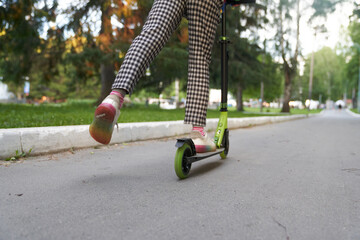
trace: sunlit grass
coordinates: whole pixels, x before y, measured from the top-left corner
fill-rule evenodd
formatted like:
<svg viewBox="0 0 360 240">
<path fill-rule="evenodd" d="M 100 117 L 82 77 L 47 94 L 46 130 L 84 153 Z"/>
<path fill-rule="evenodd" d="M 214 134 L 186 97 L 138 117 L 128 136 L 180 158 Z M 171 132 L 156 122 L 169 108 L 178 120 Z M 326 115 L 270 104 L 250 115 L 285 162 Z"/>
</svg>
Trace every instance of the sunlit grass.
<svg viewBox="0 0 360 240">
<path fill-rule="evenodd" d="M 306 109 L 297 109 L 291 108 L 290 111 L 290 114 L 307 114 L 319 113 L 323 110 L 321 109 L 317 109 L 308 111 L 310 110 Z M 289 113 L 281 113 L 281 109 L 279 108 L 263 108 L 263 113 L 268 113 L 285 114 L 289 114 Z M 245 112 L 258 113 L 260 113 L 260 108 L 244 108 Z"/>
<path fill-rule="evenodd" d="M 358 109 L 354 108 L 350 109 L 350 110 L 355 113 L 359 113 Z"/>
<path fill-rule="evenodd" d="M 86 125 L 92 122 L 95 110 L 94 101 L 88 100 L 82 100 L 78 101 L 68 101 L 67 103 L 57 104 L 43 104 L 39 105 L 25 104 L 0 104 L 0 128 L 14 128 L 33 127 L 54 126 L 77 125 Z M 141 122 L 163 121 L 184 120 L 185 109 L 167 110 L 160 109 L 157 105 L 146 106 L 142 104 L 133 104 L 135 105 L 125 106 L 122 110 L 118 123 Z M 270 109 L 268 112 L 265 108 L 263 113 L 260 113 L 259 109 L 254 109 L 246 108 L 245 112 L 239 112 L 234 109 L 229 109 L 229 117 L 232 118 L 251 117 L 271 115 L 271 116 L 280 115 L 280 109 Z M 207 118 L 219 118 L 219 110 L 208 110 Z M 300 112 L 296 110 L 292 114 L 308 113 L 306 109 L 305 112 Z"/>
<path fill-rule="evenodd" d="M 313 114 L 320 113 L 320 112 L 324 110 L 322 109 L 318 109 L 310 110 L 310 111 L 307 109 L 291 109 L 291 114 Z"/>
</svg>

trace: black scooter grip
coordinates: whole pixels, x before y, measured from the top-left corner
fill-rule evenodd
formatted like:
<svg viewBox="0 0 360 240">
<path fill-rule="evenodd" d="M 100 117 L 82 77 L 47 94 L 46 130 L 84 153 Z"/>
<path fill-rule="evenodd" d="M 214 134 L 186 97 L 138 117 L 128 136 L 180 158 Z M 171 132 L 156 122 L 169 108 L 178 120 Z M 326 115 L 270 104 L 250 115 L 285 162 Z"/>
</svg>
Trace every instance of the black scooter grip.
<svg viewBox="0 0 360 240">
<path fill-rule="evenodd" d="M 256 3 L 256 0 L 226 0 L 226 3 L 235 6 L 233 5 L 247 4 Z"/>
</svg>

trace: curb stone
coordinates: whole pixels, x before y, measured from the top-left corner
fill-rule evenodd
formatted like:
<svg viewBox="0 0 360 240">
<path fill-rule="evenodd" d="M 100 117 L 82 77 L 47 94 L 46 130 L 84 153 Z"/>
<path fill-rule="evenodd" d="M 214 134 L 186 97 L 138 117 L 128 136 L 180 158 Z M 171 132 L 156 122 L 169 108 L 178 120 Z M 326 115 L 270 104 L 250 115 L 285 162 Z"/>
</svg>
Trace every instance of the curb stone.
<svg viewBox="0 0 360 240">
<path fill-rule="evenodd" d="M 34 128 L 0 129 L 0 159 L 4 159 L 15 155 L 16 150 L 20 153 L 31 151 L 31 155 L 43 154 L 68 150 L 72 148 L 83 148 L 99 146 L 100 144 L 93 140 L 89 133 L 89 125 L 79 125 L 75 126 L 44 127 Z M 116 144 L 120 143 L 163 138 L 187 134 L 191 132 L 191 126 L 183 124 L 183 121 L 170 121 L 166 122 L 158 122 L 128 123 L 118 124 L 119 128 L 114 130 L 111 142 L 110 144 Z M 228 118 L 228 128 L 231 129 L 241 128 L 280 122 L 298 119 L 307 118 L 309 115 L 291 115 L 287 116 L 266 116 L 262 117 L 232 118 Z M 206 130 L 211 131 L 216 130 L 218 119 L 208 119 Z"/>
<path fill-rule="evenodd" d="M 355 113 L 348 109 L 346 109 L 346 113 L 347 112 L 351 115 L 355 117 L 360 117 L 360 114 Z"/>
</svg>

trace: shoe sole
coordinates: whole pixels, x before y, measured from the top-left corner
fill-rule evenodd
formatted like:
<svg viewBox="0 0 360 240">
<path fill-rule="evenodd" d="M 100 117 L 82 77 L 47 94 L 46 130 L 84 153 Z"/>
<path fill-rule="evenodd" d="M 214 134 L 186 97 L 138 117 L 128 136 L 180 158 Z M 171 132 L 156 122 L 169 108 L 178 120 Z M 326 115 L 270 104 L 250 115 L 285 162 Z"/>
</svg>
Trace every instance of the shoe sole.
<svg viewBox="0 0 360 240">
<path fill-rule="evenodd" d="M 216 148 L 212 148 L 211 146 L 205 145 L 195 145 L 196 153 L 203 153 L 216 151 Z"/>
<path fill-rule="evenodd" d="M 98 107 L 95 112 L 95 116 L 93 121 L 90 126 L 89 131 L 94 140 L 105 145 L 109 143 L 111 139 L 114 126 L 114 119 L 116 114 L 116 110 L 111 104 L 105 103 L 101 103 Z"/>
</svg>

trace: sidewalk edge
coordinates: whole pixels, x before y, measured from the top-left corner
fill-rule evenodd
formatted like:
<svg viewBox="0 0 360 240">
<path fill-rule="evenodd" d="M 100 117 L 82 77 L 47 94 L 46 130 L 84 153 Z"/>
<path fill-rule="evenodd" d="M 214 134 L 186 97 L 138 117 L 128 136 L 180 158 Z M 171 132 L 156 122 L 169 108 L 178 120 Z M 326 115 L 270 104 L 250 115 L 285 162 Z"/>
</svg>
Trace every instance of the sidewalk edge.
<svg viewBox="0 0 360 240">
<path fill-rule="evenodd" d="M 31 151 L 31 155 L 43 154 L 68 150 L 74 148 L 83 148 L 99 146 L 100 144 L 93 140 L 89 133 L 89 125 L 80 125 L 76 126 L 45 127 L 37 128 L 0 129 L 0 159 L 5 159 L 16 155 L 16 150 L 20 153 Z M 167 122 L 159 122 L 129 123 L 119 124 L 119 128 L 114 130 L 111 142 L 110 144 L 114 144 L 144 140 L 172 137 L 186 134 L 191 131 L 191 125 L 183 125 L 183 121 L 171 121 Z M 272 116 L 240 118 L 229 118 L 228 123 L 229 129 L 249 127 L 292 120 L 310 117 L 307 115 L 290 115 L 288 116 Z M 207 119 L 207 131 L 213 131 L 217 128 L 218 119 Z"/>
<path fill-rule="evenodd" d="M 346 113 L 347 112 L 351 115 L 355 117 L 360 117 L 360 114 L 355 113 L 348 109 L 346 109 Z"/>
</svg>

